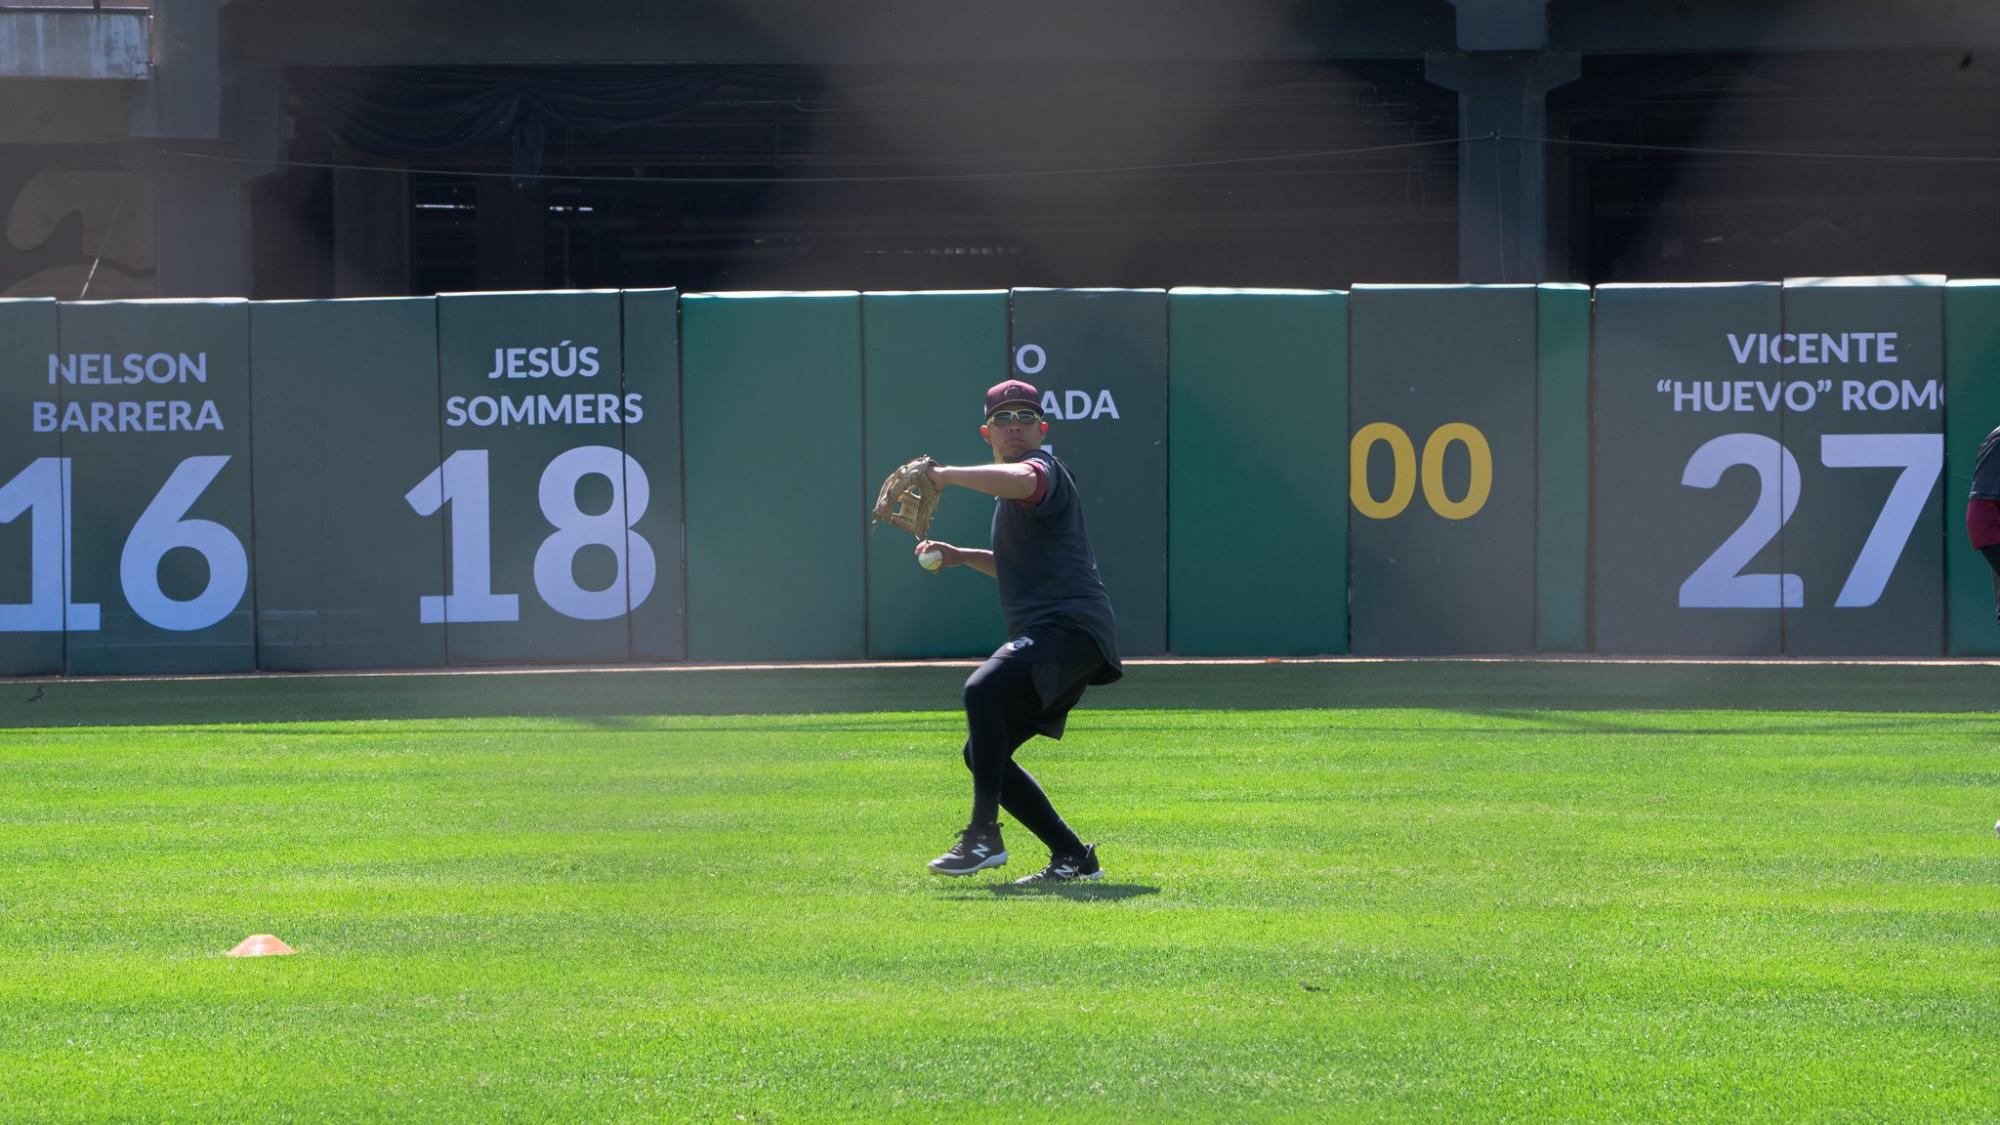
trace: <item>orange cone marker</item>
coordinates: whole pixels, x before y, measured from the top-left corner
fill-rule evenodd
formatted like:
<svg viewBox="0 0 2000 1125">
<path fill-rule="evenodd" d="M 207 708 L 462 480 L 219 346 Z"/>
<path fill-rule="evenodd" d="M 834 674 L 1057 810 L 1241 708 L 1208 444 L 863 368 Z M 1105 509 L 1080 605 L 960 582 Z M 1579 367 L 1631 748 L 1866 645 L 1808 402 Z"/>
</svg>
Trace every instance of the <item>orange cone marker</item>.
<svg viewBox="0 0 2000 1125">
<path fill-rule="evenodd" d="M 272 934 L 256 934 L 248 937 L 225 955 L 231 957 L 256 957 L 292 954 L 296 951 Z"/>
</svg>

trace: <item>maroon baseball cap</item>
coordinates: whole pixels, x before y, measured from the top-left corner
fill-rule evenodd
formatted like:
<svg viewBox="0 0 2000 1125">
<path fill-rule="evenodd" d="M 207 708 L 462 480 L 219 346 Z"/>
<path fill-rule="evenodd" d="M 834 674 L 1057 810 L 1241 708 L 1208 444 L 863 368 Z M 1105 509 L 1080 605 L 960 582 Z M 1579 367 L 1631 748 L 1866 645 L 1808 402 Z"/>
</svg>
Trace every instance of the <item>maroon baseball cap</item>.
<svg viewBox="0 0 2000 1125">
<path fill-rule="evenodd" d="M 1034 386 L 1017 379 L 1009 379 L 990 388 L 986 394 L 986 415 L 990 416 L 1003 405 L 1010 402 L 1023 402 L 1033 406 L 1039 411 L 1041 400 L 1041 394 Z"/>
</svg>

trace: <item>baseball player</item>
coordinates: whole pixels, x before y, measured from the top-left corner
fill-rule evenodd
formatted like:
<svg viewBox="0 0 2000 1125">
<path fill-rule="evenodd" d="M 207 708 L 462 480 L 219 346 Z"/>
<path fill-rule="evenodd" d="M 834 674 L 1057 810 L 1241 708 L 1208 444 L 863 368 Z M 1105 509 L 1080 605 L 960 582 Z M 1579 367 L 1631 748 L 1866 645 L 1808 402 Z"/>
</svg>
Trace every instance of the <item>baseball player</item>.
<svg viewBox="0 0 2000 1125">
<path fill-rule="evenodd" d="M 995 452 L 994 465 L 932 467 L 929 474 L 938 488 L 963 487 L 995 497 L 990 552 L 926 539 L 917 543 L 916 553 L 940 552 L 942 568 L 966 566 L 996 578 L 1009 639 L 967 679 L 963 693 L 968 729 L 963 758 L 973 777 L 973 814 L 955 846 L 928 864 L 938 875 L 961 876 L 1004 864 L 1008 859 L 996 817 L 1002 808 L 1049 847 L 1052 860 L 1039 872 L 1015 881 L 1026 884 L 1098 879 L 1103 874 L 1093 844 L 1084 844 L 1058 814 L 1034 778 L 1012 759 L 1015 751 L 1037 733 L 1060 740 L 1067 714 L 1090 684 L 1108 684 L 1122 677 L 1113 610 L 1087 536 L 1078 489 L 1066 463 L 1040 447 L 1049 427 L 1040 414 L 1040 392 L 1025 382 L 1010 379 L 987 390 L 982 435 Z"/>
<path fill-rule="evenodd" d="M 1996 620 L 2000 620 L 2000 428 L 1996 428 L 1984 440 L 1975 458 L 1972 484 L 1966 515 L 1966 523 L 1973 547 L 1981 552 L 1994 571 L 1994 587 L 1996 606 Z"/>
</svg>

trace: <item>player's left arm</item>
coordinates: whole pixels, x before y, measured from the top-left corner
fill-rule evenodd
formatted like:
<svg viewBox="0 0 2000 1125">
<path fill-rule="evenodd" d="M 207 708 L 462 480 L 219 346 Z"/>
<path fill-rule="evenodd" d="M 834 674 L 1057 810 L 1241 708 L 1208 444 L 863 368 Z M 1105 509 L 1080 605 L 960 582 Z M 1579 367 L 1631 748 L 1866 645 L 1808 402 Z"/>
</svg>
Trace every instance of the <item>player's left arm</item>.
<svg viewBox="0 0 2000 1125">
<path fill-rule="evenodd" d="M 967 466 L 938 466 L 931 470 L 932 477 L 942 487 L 959 486 L 1002 499 L 1022 500 L 1034 496 L 1040 486 L 1040 474 L 1026 462 Z"/>
</svg>

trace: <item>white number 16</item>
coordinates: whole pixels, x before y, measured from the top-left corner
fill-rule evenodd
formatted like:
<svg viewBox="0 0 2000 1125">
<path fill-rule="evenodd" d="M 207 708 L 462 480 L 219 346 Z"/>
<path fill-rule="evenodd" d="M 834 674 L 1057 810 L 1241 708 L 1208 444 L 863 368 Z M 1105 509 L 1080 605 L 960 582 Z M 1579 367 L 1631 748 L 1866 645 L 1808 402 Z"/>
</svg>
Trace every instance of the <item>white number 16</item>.
<svg viewBox="0 0 2000 1125">
<path fill-rule="evenodd" d="M 120 586 L 130 607 L 139 618 L 162 629 L 189 633 L 213 626 L 234 612 L 248 590 L 249 560 L 240 538 L 221 522 L 186 517 L 231 459 L 227 454 L 185 457 L 177 466 L 134 523 L 120 553 Z M 39 457 L 0 488 L 0 523 L 10 523 L 25 512 L 30 514 L 30 602 L 0 605 L 0 632 L 93 631 L 101 628 L 100 604 L 67 601 L 73 558 L 72 459 L 68 457 Z M 161 587 L 159 569 L 168 552 L 178 549 L 192 550 L 202 556 L 209 572 L 204 588 L 190 599 L 175 598 Z"/>
</svg>

